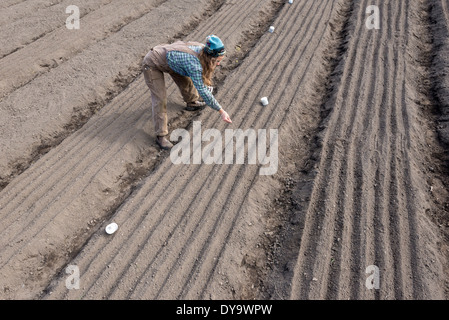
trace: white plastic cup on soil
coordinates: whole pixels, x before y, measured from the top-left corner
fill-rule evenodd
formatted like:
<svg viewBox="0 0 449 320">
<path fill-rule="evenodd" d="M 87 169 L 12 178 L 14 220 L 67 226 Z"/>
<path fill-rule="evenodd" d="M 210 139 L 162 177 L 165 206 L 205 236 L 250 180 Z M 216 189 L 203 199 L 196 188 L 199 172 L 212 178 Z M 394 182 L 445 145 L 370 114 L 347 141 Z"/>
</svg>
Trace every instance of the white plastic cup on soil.
<svg viewBox="0 0 449 320">
<path fill-rule="evenodd" d="M 266 97 L 262 97 L 261 100 L 262 105 L 264 106 L 268 105 L 268 98 Z"/>
<path fill-rule="evenodd" d="M 112 234 L 118 229 L 118 225 L 115 223 L 110 223 L 112 224 L 108 224 L 105 229 L 106 233 L 111 234 Z"/>
<path fill-rule="evenodd" d="M 289 0 L 288 3 L 291 4 L 293 3 L 293 0 Z"/>
<path fill-rule="evenodd" d="M 275 26 L 270 26 L 269 28 L 269 32 L 272 33 L 273 33 L 275 28 L 273 27 Z"/>
</svg>

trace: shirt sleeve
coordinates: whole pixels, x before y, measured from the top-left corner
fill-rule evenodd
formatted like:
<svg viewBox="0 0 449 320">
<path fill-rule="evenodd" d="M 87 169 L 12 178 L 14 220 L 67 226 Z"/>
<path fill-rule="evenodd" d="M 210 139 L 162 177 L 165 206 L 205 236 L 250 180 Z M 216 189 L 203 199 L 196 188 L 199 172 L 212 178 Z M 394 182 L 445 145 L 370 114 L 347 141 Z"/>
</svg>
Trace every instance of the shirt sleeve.
<svg viewBox="0 0 449 320">
<path fill-rule="evenodd" d="M 213 109 L 218 111 L 222 108 L 211 92 L 209 91 L 207 87 L 204 83 L 202 77 L 202 68 L 199 63 L 195 63 L 190 66 L 187 71 L 189 76 L 192 80 L 193 83 L 199 94 L 206 104 Z"/>
</svg>

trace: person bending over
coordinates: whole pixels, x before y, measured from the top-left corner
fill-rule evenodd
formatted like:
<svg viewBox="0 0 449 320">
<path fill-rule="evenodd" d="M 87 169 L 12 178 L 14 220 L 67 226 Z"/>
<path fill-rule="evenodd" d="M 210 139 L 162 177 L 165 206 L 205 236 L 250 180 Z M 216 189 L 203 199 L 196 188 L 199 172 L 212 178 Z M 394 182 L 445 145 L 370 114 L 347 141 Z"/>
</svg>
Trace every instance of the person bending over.
<svg viewBox="0 0 449 320">
<path fill-rule="evenodd" d="M 153 47 L 145 56 L 142 64 L 145 81 L 151 92 L 153 121 L 157 137 L 156 141 L 160 148 L 165 149 L 169 149 L 174 146 L 167 138 L 168 133 L 167 120 L 167 94 L 165 84 L 164 73 L 169 74 L 180 90 L 183 98 L 187 105 L 185 109 L 188 111 L 194 111 L 203 109 L 206 104 L 216 111 L 220 113 L 222 120 L 232 124 L 232 122 L 228 114 L 221 106 L 215 98 L 210 90 L 212 83 L 211 79 L 216 66 L 220 64 L 226 52 L 223 43 L 216 35 L 211 35 L 206 38 L 206 43 L 177 41 L 171 44 L 163 44 Z M 199 101 L 200 96 L 203 101 Z"/>
</svg>

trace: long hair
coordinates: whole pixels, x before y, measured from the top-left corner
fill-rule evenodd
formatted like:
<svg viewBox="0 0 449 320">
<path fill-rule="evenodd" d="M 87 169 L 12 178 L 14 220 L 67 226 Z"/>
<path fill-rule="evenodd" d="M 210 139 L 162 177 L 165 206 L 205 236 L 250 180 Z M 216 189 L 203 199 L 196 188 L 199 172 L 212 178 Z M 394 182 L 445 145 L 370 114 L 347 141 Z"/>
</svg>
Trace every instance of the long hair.
<svg viewBox="0 0 449 320">
<path fill-rule="evenodd" d="M 199 56 L 199 60 L 201 64 L 203 71 L 202 75 L 203 81 L 205 85 L 210 86 L 212 85 L 212 78 L 216 65 L 216 58 L 213 57 L 205 52 L 204 48 L 200 53 Z"/>
</svg>

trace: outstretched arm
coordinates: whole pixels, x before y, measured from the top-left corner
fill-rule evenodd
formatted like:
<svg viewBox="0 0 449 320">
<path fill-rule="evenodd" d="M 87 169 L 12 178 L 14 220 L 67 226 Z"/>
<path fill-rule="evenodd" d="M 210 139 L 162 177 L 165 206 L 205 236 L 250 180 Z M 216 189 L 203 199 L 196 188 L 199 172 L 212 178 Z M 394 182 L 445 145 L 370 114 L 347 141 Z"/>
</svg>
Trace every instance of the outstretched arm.
<svg viewBox="0 0 449 320">
<path fill-rule="evenodd" d="M 232 123 L 232 121 L 227 113 L 220 105 L 211 92 L 204 83 L 202 77 L 202 69 L 195 69 L 191 71 L 190 76 L 194 85 L 197 90 L 199 94 L 208 106 L 209 105 L 212 109 L 219 111 L 222 118 L 224 122 Z"/>
</svg>

